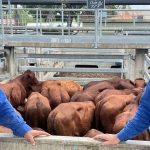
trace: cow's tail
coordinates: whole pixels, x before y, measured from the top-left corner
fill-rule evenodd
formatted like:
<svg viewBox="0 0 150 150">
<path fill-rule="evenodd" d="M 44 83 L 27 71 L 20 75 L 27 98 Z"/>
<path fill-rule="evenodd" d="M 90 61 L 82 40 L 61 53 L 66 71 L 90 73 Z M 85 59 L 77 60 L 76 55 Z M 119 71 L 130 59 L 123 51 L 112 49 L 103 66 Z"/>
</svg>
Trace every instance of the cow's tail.
<svg viewBox="0 0 150 150">
<path fill-rule="evenodd" d="M 39 101 L 37 101 L 36 104 L 37 112 L 38 118 L 37 122 L 38 120 L 39 127 L 40 127 L 46 131 L 47 131 L 47 122 L 45 114 L 43 108 L 43 104 Z"/>
<path fill-rule="evenodd" d="M 100 102 L 98 102 L 95 109 L 95 119 L 96 125 L 96 129 L 102 131 L 103 127 L 102 129 L 102 126 L 100 118 L 100 113 L 101 109 L 100 106 Z"/>
<path fill-rule="evenodd" d="M 54 122 L 56 114 L 52 112 L 51 112 L 48 117 L 47 121 L 47 125 L 48 133 L 49 133 L 53 135 L 55 134 Z"/>
</svg>

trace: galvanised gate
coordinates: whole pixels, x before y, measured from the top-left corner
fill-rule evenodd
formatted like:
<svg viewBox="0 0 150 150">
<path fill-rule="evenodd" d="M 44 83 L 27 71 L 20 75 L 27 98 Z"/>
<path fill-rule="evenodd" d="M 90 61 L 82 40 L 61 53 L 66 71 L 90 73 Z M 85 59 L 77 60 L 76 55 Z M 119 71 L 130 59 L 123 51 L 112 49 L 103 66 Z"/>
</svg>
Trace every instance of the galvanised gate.
<svg viewBox="0 0 150 150">
<path fill-rule="evenodd" d="M 1 6 L 1 41 L 1 50 L 4 46 L 4 51 L 6 51 L 8 63 L 8 71 L 12 77 L 14 75 L 18 72 L 28 69 L 38 72 L 52 72 L 50 71 L 59 72 L 81 72 L 81 69 L 77 68 L 66 68 L 63 66 L 56 68 L 54 66 L 50 67 L 40 66 L 29 66 L 27 65 L 23 66 L 17 65 L 18 59 L 45 58 L 54 61 L 75 62 L 79 61 L 100 63 L 98 62 L 117 62 L 121 63 L 122 68 L 112 68 L 82 69 L 82 72 L 93 72 L 116 73 L 121 73 L 123 78 L 123 74 L 130 79 L 143 76 L 144 72 L 143 68 L 144 64 L 144 54 L 147 53 L 150 46 L 150 30 L 149 26 L 150 22 L 149 10 L 140 10 L 124 9 L 126 10 L 118 9 L 106 9 L 96 10 L 82 9 L 63 9 L 63 4 L 61 9 L 23 8 L 15 8 L 10 4 L 5 8 L 2 9 L 2 3 Z M 14 48 L 19 47 L 50 48 L 49 55 L 41 53 L 36 54 L 32 51 L 27 53 L 16 54 Z M 115 54 L 118 49 L 136 49 L 136 57 L 123 51 L 123 52 Z M 63 53 L 56 55 L 53 51 L 59 50 Z M 130 62 L 133 57 L 136 64 L 132 66 Z M 88 51 L 89 55 L 81 55 L 78 53 L 83 53 Z M 107 49 L 107 53 L 103 54 L 104 49 Z M 62 51 L 67 51 L 72 54 L 64 53 Z M 125 59 L 128 63 L 124 64 Z"/>
</svg>

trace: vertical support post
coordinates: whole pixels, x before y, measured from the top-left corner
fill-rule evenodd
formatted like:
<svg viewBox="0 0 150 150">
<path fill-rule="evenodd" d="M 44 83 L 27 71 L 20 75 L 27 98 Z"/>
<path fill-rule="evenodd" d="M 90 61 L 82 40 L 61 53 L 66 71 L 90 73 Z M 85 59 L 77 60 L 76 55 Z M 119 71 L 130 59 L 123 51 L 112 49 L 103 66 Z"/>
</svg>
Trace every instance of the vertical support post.
<svg viewBox="0 0 150 150">
<path fill-rule="evenodd" d="M 144 68 L 144 64 L 145 54 L 148 54 L 148 49 L 136 49 L 136 53 L 135 64 L 135 78 L 139 78 L 142 77 L 143 79 L 144 70 L 143 66 Z"/>
<path fill-rule="evenodd" d="M 1 25 L 1 29 L 2 41 L 2 45 L 4 45 L 4 30 L 3 17 L 3 11 L 2 4 L 2 0 L 0 0 L 0 15 L 1 23 L 0 21 Z"/>
<path fill-rule="evenodd" d="M 14 47 L 5 47 L 6 52 L 7 66 L 7 70 L 11 77 L 12 75 L 12 77 L 15 76 L 16 72 L 15 73 L 16 70 L 16 66 L 15 68 L 16 64 L 15 66 L 16 62 L 15 64 L 14 51 Z"/>
<path fill-rule="evenodd" d="M 71 23 L 71 18 L 70 9 L 68 12 L 68 35 L 70 35 L 70 31 Z"/>
<path fill-rule="evenodd" d="M 62 7 L 61 14 L 62 18 L 61 16 L 62 20 L 61 18 L 62 24 L 62 37 L 64 34 L 64 13 L 63 4 L 62 2 Z"/>
<path fill-rule="evenodd" d="M 99 20 L 100 20 L 99 32 L 99 36 L 98 43 L 99 41 L 99 40 L 102 36 L 102 13 L 103 13 L 101 8 L 100 13 L 100 15 L 98 19 Z"/>
<path fill-rule="evenodd" d="M 36 9 L 36 34 L 38 34 L 38 9 Z"/>
<path fill-rule="evenodd" d="M 98 15 L 99 10 L 97 9 L 95 9 L 95 48 L 99 47 L 98 46 L 98 26 L 99 22 L 98 18 L 99 14 Z"/>
<path fill-rule="evenodd" d="M 11 35 L 13 35 L 13 31 L 12 20 L 12 13 L 10 0 L 8 0 L 9 13 L 10 25 L 10 26 Z"/>
<path fill-rule="evenodd" d="M 150 78 L 150 77 L 148 74 L 147 76 L 147 72 L 149 74 L 148 72 L 148 67 L 149 65 L 146 60 L 147 60 L 147 56 L 148 57 L 146 53 L 145 55 L 144 68 L 144 72 L 146 72 L 146 76 L 145 74 L 144 77 L 145 81 L 146 80 L 147 83 Z"/>
<path fill-rule="evenodd" d="M 78 13 L 77 18 L 77 22 L 79 28 L 80 26 L 80 17 Z"/>
<path fill-rule="evenodd" d="M 42 36 L 42 21 L 41 10 L 40 11 L 40 33 Z"/>
<path fill-rule="evenodd" d="M 131 54 L 127 54 L 129 55 L 125 55 L 124 58 L 124 66 L 122 66 L 128 69 L 128 70 L 129 71 L 124 74 L 125 78 L 132 80 L 136 79 L 134 77 L 134 62 L 131 58 Z"/>
<path fill-rule="evenodd" d="M 121 64 L 121 68 L 123 71 L 124 65 L 124 61 L 122 59 Z M 123 75 L 125 74 L 121 73 L 121 79 L 123 79 Z"/>
</svg>

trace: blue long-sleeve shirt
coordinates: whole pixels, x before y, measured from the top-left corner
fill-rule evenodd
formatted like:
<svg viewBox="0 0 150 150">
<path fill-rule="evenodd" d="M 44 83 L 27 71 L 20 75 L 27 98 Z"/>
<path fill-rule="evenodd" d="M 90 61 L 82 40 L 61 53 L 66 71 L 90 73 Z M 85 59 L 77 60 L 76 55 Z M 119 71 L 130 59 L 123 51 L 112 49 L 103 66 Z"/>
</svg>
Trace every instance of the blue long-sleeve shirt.
<svg viewBox="0 0 150 150">
<path fill-rule="evenodd" d="M 27 122 L 24 121 L 22 117 L 17 114 L 16 113 L 14 109 L 10 103 L 7 99 L 6 96 L 2 90 L 0 90 L 0 125 L 2 125 L 13 130 L 13 134 L 17 136 L 23 137 L 28 131 L 29 131 L 33 129 L 25 123 Z"/>
<path fill-rule="evenodd" d="M 139 106 L 137 111 L 135 115 L 127 124 L 120 132 L 116 134 L 119 139 L 121 140 L 119 141 L 125 141 L 131 139 L 136 136 L 138 135 L 147 129 L 150 125 L 150 81 L 149 81 L 140 100 Z"/>
</svg>

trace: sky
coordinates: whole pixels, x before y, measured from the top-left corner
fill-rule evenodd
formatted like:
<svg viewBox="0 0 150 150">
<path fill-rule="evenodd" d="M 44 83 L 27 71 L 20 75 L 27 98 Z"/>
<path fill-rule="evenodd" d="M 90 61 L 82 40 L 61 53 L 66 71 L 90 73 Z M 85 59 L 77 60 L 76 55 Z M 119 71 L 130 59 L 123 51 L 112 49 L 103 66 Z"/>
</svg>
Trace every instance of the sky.
<svg viewBox="0 0 150 150">
<path fill-rule="evenodd" d="M 131 5 L 131 8 L 136 9 L 150 9 L 150 5 Z"/>
</svg>

